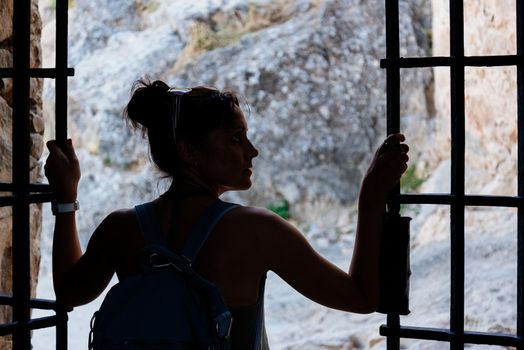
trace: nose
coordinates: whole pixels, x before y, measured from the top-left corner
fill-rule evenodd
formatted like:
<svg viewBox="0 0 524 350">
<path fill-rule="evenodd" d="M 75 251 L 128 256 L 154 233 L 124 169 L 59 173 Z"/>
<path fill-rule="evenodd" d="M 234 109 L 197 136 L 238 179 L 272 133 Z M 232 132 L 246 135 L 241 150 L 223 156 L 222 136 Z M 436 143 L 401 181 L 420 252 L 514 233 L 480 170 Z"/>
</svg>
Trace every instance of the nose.
<svg viewBox="0 0 524 350">
<path fill-rule="evenodd" d="M 257 157 L 259 153 L 257 149 L 252 143 L 253 142 L 249 141 L 249 155 L 253 158 Z"/>
</svg>

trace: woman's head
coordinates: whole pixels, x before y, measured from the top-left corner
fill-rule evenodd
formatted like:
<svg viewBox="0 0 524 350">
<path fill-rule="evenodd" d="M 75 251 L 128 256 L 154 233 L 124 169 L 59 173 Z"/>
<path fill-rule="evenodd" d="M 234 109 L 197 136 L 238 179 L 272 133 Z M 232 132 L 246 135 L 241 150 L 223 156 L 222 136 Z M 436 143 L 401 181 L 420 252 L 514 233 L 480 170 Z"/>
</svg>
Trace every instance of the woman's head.
<svg viewBox="0 0 524 350">
<path fill-rule="evenodd" d="M 198 165 L 193 153 L 198 153 L 201 161 L 212 153 L 221 145 L 216 145 L 218 135 L 230 132 L 241 123 L 247 129 L 243 115 L 240 109 L 237 96 L 231 92 L 222 92 L 217 89 L 199 86 L 181 94 L 173 93 L 167 84 L 159 80 L 152 82 L 140 80 L 133 85 L 133 93 L 124 113 L 134 127 L 142 130 L 148 135 L 151 157 L 158 168 L 170 176 L 176 176 L 189 166 Z M 174 104 L 178 98 L 179 110 L 174 137 L 173 119 L 176 109 Z M 246 157 L 250 157 L 249 162 L 258 153 L 247 139 L 252 149 Z"/>
</svg>

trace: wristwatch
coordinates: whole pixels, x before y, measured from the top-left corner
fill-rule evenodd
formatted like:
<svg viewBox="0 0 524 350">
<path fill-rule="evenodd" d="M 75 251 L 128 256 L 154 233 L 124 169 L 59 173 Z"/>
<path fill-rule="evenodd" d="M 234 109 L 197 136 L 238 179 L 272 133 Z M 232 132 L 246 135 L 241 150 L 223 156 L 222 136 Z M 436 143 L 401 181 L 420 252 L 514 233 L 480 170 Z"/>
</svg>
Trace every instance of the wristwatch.
<svg viewBox="0 0 524 350">
<path fill-rule="evenodd" d="M 59 203 L 55 200 L 54 199 L 51 203 L 52 214 L 55 215 L 62 213 L 66 213 L 73 212 L 79 209 L 79 204 L 78 200 L 73 201 L 75 202 L 69 203 Z"/>
</svg>

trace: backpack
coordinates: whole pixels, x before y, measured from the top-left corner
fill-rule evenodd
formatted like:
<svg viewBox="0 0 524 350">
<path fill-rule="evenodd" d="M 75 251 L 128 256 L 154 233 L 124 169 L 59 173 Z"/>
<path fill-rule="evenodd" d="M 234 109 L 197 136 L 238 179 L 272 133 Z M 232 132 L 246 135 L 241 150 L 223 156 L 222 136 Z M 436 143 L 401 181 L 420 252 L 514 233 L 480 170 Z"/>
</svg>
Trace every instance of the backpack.
<svg viewBox="0 0 524 350">
<path fill-rule="evenodd" d="M 230 349 L 229 339 L 232 323 L 232 316 L 225 304 L 217 287 L 197 274 L 192 267 L 192 263 L 216 224 L 226 213 L 238 205 L 218 200 L 205 209 L 190 232 L 187 241 L 180 254 L 175 254 L 166 247 L 159 223 L 152 203 L 146 203 L 135 207 L 140 227 L 144 237 L 144 258 L 141 275 L 130 277 L 112 287 L 106 296 L 100 308 L 94 315 L 91 321 L 91 330 L 89 338 L 89 349 L 98 350 L 171 349 L 181 350 L 190 349 Z"/>
</svg>

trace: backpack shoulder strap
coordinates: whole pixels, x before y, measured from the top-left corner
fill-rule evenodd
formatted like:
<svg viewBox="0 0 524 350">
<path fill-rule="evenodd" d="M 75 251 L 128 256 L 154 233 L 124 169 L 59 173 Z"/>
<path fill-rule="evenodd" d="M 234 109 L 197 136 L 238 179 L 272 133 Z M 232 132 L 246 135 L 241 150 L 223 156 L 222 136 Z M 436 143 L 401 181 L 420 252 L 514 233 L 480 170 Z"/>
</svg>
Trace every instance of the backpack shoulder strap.
<svg viewBox="0 0 524 350">
<path fill-rule="evenodd" d="M 197 221 L 191 230 L 188 236 L 188 239 L 180 254 L 191 262 L 193 262 L 199 251 L 216 225 L 225 214 L 239 205 L 221 201 L 219 198 L 218 200 L 206 208 Z"/>
<path fill-rule="evenodd" d="M 145 203 L 135 206 L 135 211 L 137 215 L 139 226 L 144 238 L 144 242 L 146 246 L 148 245 L 155 244 L 165 246 L 165 238 L 160 227 L 159 220 L 155 211 L 154 206 L 152 202 Z"/>
</svg>

